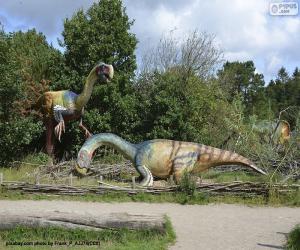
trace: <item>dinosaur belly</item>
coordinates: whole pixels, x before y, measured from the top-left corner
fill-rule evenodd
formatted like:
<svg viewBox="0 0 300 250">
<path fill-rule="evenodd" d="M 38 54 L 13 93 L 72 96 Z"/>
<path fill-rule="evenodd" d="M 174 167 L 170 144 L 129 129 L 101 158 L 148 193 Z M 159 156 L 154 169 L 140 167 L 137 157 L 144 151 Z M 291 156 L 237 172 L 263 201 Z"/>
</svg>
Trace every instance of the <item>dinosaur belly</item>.
<svg viewBox="0 0 300 250">
<path fill-rule="evenodd" d="M 142 164 L 149 168 L 154 177 L 166 178 L 173 174 L 177 171 L 183 170 L 187 168 L 189 170 L 193 168 L 197 159 L 199 148 L 198 144 L 175 141 L 165 140 L 164 141 L 158 140 L 153 140 L 145 149 L 143 153 L 143 160 Z"/>
<path fill-rule="evenodd" d="M 78 120 L 81 116 L 81 112 L 75 111 L 74 111 L 71 113 L 63 115 L 64 121 L 67 122 L 73 120 Z"/>
<path fill-rule="evenodd" d="M 147 147 L 147 148 L 144 152 L 143 157 L 142 164 L 149 168 L 153 176 L 161 178 L 166 178 L 171 174 L 172 170 L 172 161 L 170 158 L 172 148 L 168 147 L 168 145 L 163 145 L 159 143 L 160 144 L 153 144 Z"/>
</svg>

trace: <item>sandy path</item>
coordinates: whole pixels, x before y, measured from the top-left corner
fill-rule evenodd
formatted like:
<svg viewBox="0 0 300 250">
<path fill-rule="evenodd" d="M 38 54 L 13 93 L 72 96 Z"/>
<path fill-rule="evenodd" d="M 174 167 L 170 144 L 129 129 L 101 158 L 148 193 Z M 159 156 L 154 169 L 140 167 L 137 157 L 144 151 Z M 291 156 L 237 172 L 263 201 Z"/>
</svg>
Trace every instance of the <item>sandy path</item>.
<svg viewBox="0 0 300 250">
<path fill-rule="evenodd" d="M 4 213 L 7 211 L 13 211 L 17 213 L 31 213 L 35 214 L 44 211 L 55 211 L 98 214 L 111 212 L 146 213 L 160 214 L 165 213 L 170 217 L 177 235 L 177 243 L 169 248 L 173 250 L 178 249 L 188 250 L 197 249 L 230 250 L 239 249 L 283 249 L 282 246 L 285 240 L 285 234 L 289 232 L 297 223 L 300 223 L 300 208 L 291 208 L 283 207 L 279 208 L 267 207 L 251 207 L 236 205 L 227 205 L 223 204 L 213 205 L 183 205 L 164 203 L 166 204 L 128 203 L 104 203 L 82 202 L 54 201 L 0 201 L 0 213 Z"/>
</svg>

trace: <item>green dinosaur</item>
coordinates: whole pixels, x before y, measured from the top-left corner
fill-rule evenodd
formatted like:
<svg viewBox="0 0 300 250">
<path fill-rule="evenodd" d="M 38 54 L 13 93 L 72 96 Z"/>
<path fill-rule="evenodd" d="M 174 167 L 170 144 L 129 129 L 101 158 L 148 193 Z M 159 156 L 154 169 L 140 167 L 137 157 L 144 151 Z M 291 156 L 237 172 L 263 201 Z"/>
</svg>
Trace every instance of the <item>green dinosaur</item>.
<svg viewBox="0 0 300 250">
<path fill-rule="evenodd" d="M 261 136 L 265 141 L 270 142 L 271 142 L 276 145 L 282 145 L 287 144 L 290 140 L 290 136 L 291 132 L 290 125 L 287 121 L 283 120 L 279 120 L 278 122 L 268 121 L 260 121 L 254 124 L 253 127 L 254 131 L 255 131 L 261 134 Z"/>
<path fill-rule="evenodd" d="M 43 116 L 44 123 L 46 127 L 46 150 L 49 155 L 52 155 L 54 150 L 54 140 L 53 135 L 54 133 L 60 142 L 62 132 L 66 131 L 65 130 L 65 122 L 72 120 L 76 120 L 82 117 L 84 108 L 91 96 L 92 92 L 95 83 L 99 78 L 100 82 L 106 83 L 110 81 L 113 77 L 114 72 L 113 67 L 114 66 L 103 63 L 99 63 L 92 69 L 87 78 L 83 89 L 82 93 L 78 95 L 73 92 L 69 90 L 55 91 L 49 91 L 44 93 L 38 100 L 35 108 L 40 110 Z M 90 132 L 85 128 L 82 123 L 82 119 L 80 119 L 79 127 L 85 132 L 86 137 L 91 136 Z"/>
<path fill-rule="evenodd" d="M 102 145 L 107 145 L 111 146 L 120 152 L 123 156 L 131 161 L 142 178 L 140 185 L 145 186 L 151 186 L 153 183 L 153 176 L 161 178 L 166 178 L 173 174 L 176 182 L 179 182 L 184 171 L 195 173 L 201 172 L 214 166 L 239 164 L 249 167 L 262 174 L 267 174 L 248 159 L 236 153 L 196 143 L 159 139 L 145 141 L 138 144 L 133 144 L 125 140 L 114 134 L 108 133 L 101 133 L 91 137 L 87 140 L 79 151 L 75 168 L 79 174 L 86 175 L 88 171 L 95 150 Z"/>
</svg>

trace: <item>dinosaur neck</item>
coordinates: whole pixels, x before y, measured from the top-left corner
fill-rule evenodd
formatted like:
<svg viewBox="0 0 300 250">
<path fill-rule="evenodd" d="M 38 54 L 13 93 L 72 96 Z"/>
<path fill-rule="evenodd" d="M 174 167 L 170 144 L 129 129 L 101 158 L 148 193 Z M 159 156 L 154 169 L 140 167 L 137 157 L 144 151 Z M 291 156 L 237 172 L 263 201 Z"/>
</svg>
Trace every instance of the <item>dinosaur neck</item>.
<svg viewBox="0 0 300 250">
<path fill-rule="evenodd" d="M 122 154 L 124 157 L 132 161 L 134 161 L 134 159 L 136 155 L 136 149 L 135 145 L 130 143 L 118 136 L 110 133 L 101 133 L 96 135 L 95 135 L 88 139 L 84 144 L 80 151 L 87 151 L 87 152 L 90 157 L 92 156 L 94 151 L 99 147 L 103 145 L 107 145 L 112 147 Z"/>
<path fill-rule="evenodd" d="M 76 100 L 76 107 L 79 111 L 80 110 L 86 105 L 89 100 L 91 96 L 94 85 L 98 78 L 95 72 L 95 67 L 90 73 L 87 78 L 85 83 L 84 88 L 81 94 L 79 94 Z"/>
</svg>

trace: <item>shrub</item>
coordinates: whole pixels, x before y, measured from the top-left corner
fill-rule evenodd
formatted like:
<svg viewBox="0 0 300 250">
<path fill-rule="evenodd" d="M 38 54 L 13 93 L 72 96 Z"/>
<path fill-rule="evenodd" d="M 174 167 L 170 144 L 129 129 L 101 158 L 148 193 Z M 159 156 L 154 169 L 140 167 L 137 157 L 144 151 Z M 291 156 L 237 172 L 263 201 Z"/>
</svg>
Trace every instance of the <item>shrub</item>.
<svg viewBox="0 0 300 250">
<path fill-rule="evenodd" d="M 287 249 L 292 250 L 300 250 L 300 225 L 298 225 L 289 233 L 288 238 L 287 245 Z"/>
</svg>

